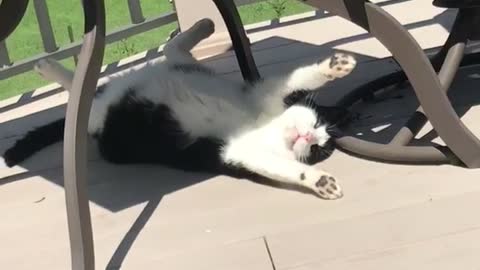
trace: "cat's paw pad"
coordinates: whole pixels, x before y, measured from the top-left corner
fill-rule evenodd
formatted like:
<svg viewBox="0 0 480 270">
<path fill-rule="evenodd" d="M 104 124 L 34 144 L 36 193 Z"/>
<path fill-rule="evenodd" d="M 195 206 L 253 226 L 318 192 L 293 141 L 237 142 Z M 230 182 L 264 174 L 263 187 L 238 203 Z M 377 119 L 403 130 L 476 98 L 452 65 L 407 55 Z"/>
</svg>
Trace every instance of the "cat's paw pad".
<svg viewBox="0 0 480 270">
<path fill-rule="evenodd" d="M 209 36 L 214 33 L 215 29 L 215 25 L 213 21 L 212 20 L 208 18 L 204 18 L 195 23 L 194 27 L 198 27 L 198 28 L 205 36 Z"/>
<path fill-rule="evenodd" d="M 322 199 L 333 200 L 343 197 L 343 193 L 341 188 L 338 184 L 335 178 L 329 174 L 324 172 L 320 170 L 316 170 L 309 173 L 307 172 L 302 175 L 304 186 L 308 187 L 311 190 Z"/>
<path fill-rule="evenodd" d="M 351 71 L 355 68 L 356 64 L 356 60 L 352 55 L 343 53 L 336 53 L 331 57 L 323 61 L 320 65 L 322 66 L 322 70 L 324 71 L 324 75 L 330 80 L 336 79 L 338 78 L 342 78 L 351 73 Z"/>
</svg>

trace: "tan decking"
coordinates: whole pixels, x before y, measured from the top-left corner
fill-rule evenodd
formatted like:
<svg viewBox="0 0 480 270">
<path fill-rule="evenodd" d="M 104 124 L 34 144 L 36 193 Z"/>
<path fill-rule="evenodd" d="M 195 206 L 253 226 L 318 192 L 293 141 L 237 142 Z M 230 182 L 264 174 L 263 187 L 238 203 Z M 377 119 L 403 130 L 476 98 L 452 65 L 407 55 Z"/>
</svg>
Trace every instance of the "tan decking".
<svg viewBox="0 0 480 270">
<path fill-rule="evenodd" d="M 480 217 L 475 208 L 480 202 L 480 171 L 447 166 L 408 166 L 377 163 L 356 158 L 338 152 L 320 166 L 338 176 L 345 191 L 345 197 L 337 201 L 325 201 L 306 194 L 264 186 L 247 181 L 221 176 L 190 174 L 153 166 L 115 166 L 102 161 L 91 146 L 89 186 L 95 243 L 97 269 L 201 269 L 216 270 L 237 269 L 241 270 L 286 269 L 304 270 L 317 269 L 477 269 L 480 265 L 477 257 L 480 251 Z M 2 269 L 70 269 L 70 261 L 61 167 L 61 143 L 43 151 L 20 167 L 0 171 L 0 265 Z M 377 60 L 389 55 L 387 51 L 359 28 L 335 16 L 276 27 L 264 27 L 250 35 L 254 45 L 256 61 L 263 75 L 284 73 L 303 63 L 313 62 L 330 54 L 333 48 L 357 53 L 360 63 L 354 74 L 327 87 L 323 93 L 326 103 L 364 81 L 396 69 L 391 60 Z M 388 5 L 384 7 L 409 28 L 425 49 L 442 45 L 454 13 L 431 7 L 430 1 L 413 0 Z M 33 127 L 61 116 L 64 111 L 65 93 L 61 93 L 0 114 L 0 152 L 4 151 L 20 136 Z M 404 98 L 390 98 L 362 110 L 362 120 L 355 124 L 355 132 L 380 142 L 391 136 L 417 104 L 408 90 L 398 90 Z M 480 137 L 480 106 L 472 106 L 479 103 L 480 67 L 463 70 L 454 86 L 454 103 L 464 115 L 464 122 Z M 241 79 L 231 52 L 205 61 L 219 72 L 234 79 Z"/>
</svg>

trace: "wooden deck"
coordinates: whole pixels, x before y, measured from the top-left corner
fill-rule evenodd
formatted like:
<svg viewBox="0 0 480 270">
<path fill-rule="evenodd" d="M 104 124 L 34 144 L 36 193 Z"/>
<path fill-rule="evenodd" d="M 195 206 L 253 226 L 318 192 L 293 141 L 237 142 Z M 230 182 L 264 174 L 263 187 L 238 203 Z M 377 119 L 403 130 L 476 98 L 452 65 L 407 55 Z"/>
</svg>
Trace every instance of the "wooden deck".
<svg viewBox="0 0 480 270">
<path fill-rule="evenodd" d="M 92 146 L 90 150 L 90 171 L 89 186 L 95 243 L 97 269 L 147 269 L 270 270 L 431 269 L 480 269 L 480 218 L 475 207 L 480 203 L 480 171 L 448 166 L 409 166 L 384 164 L 360 159 L 338 152 L 320 166 L 337 176 L 345 191 L 344 199 L 334 201 L 324 201 L 310 195 L 256 184 L 244 179 L 186 173 L 153 166 L 115 166 L 102 161 Z M 2 269 L 70 269 L 70 260 L 61 164 L 61 143 L 43 151 L 20 167 L 0 170 L 0 265 Z M 329 55 L 335 49 L 355 53 L 360 63 L 352 75 L 325 88 L 322 97 L 327 104 L 366 80 L 399 68 L 388 57 L 389 53 L 374 39 L 357 27 L 339 18 L 326 15 L 293 23 L 282 21 L 279 26 L 257 25 L 250 32 L 256 60 L 263 76 L 286 72 L 301 64 L 312 62 Z M 407 26 L 425 49 L 440 46 L 447 36 L 454 12 L 432 7 L 430 1 L 414 0 L 410 1 L 391 1 L 383 7 Z M 394 96 L 359 110 L 362 119 L 354 124 L 353 131 L 373 140 L 383 141 L 389 138 L 417 105 L 409 89 L 399 89 Z M 61 116 L 66 98 L 64 92 L 0 113 L 0 152 L 4 151 L 20 136 L 34 126 Z M 466 124 L 480 137 L 480 94 L 477 90 L 480 85 L 480 67 L 462 70 L 455 82 L 452 97 Z M 224 76 L 240 79 L 238 68 L 231 52 L 204 60 Z"/>
</svg>

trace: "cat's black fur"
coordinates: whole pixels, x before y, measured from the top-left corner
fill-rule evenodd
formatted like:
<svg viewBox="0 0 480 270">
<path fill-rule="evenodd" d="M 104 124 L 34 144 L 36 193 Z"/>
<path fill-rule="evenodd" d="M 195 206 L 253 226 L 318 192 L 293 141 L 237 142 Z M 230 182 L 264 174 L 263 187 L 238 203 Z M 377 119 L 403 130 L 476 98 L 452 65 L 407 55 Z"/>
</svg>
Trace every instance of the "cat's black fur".
<svg viewBox="0 0 480 270">
<path fill-rule="evenodd" d="M 202 137 L 198 138 L 191 143 L 192 139 L 188 133 L 184 132 L 168 107 L 164 105 L 155 104 L 150 101 L 136 97 L 133 88 L 120 102 L 110 107 L 102 133 L 94 135 L 97 140 L 99 151 L 107 161 L 120 164 L 149 163 L 163 164 L 174 168 L 191 171 L 220 172 L 231 171 L 220 159 L 219 153 L 224 142 L 216 138 Z M 7 166 L 11 167 L 23 161 L 42 149 L 63 139 L 64 127 L 64 119 L 60 119 L 29 132 L 3 154 Z M 336 124 L 348 115 L 346 110 L 336 107 L 327 107 L 316 104 L 311 91 L 298 90 L 284 98 L 285 107 L 297 104 L 308 104 L 315 109 L 319 120 L 328 123 L 331 128 L 328 130 L 332 137 L 338 134 Z M 313 164 L 329 157 L 335 147 L 332 139 L 324 147 L 312 146 L 307 163 Z M 205 72 L 202 70 L 183 67 L 182 71 L 197 72 Z M 97 95 L 103 94 L 103 87 L 99 87 Z"/>
</svg>

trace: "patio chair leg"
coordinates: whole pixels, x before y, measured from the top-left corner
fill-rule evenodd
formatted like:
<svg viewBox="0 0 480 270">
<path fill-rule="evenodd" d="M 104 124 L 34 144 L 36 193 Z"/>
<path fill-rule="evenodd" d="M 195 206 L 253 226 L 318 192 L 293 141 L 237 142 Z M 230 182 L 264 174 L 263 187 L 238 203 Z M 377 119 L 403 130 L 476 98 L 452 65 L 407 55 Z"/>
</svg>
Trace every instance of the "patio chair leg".
<svg viewBox="0 0 480 270">
<path fill-rule="evenodd" d="M 444 92 L 448 91 L 453 80 L 459 67 L 464 54 L 466 39 L 463 41 L 461 41 L 450 48 L 439 74 L 440 83 Z M 419 107 L 416 111 L 410 118 L 407 122 L 405 126 L 401 128 L 391 141 L 390 144 L 408 145 L 420 131 L 428 121 L 427 117 L 424 114 L 423 108 Z"/>
<path fill-rule="evenodd" d="M 259 80 L 260 76 L 251 51 L 250 42 L 247 36 L 236 7 L 233 0 L 213 0 L 223 18 L 228 29 L 238 63 L 243 77 L 246 81 L 253 82 Z"/>
<path fill-rule="evenodd" d="M 370 27 L 370 32 L 391 51 L 394 56 L 405 71 L 414 89 L 422 107 L 429 120 L 439 135 L 456 156 L 468 166 L 473 168 L 480 167 L 480 141 L 465 127 L 452 107 L 444 90 L 445 85 L 440 81 L 428 59 L 418 44 L 403 26 L 390 15 L 376 5 L 367 2 L 365 5 Z M 463 51 L 463 45 L 461 44 L 453 50 L 451 59 L 452 63 L 447 63 L 447 68 L 458 66 L 459 53 Z M 452 71 L 447 71 L 441 80 L 447 81 Z"/>
<path fill-rule="evenodd" d="M 79 57 L 79 61 L 74 76 L 69 98 L 65 123 L 64 148 L 64 182 L 71 251 L 72 269 L 77 270 L 93 270 L 95 266 L 92 230 L 90 216 L 87 182 L 87 157 L 86 153 L 87 139 L 87 127 L 90 109 L 102 63 L 105 44 L 105 13 L 103 0 L 84 0 L 85 36 Z"/>
<path fill-rule="evenodd" d="M 24 15 L 29 2 L 28 0 L 2 0 L 0 5 L 0 42 L 5 40 L 16 28 L 21 21 Z"/>
<path fill-rule="evenodd" d="M 448 87 L 455 73 L 462 56 L 465 42 L 462 38 L 456 39 L 462 35 L 452 38 L 450 47 L 446 48 L 437 58 L 432 59 L 435 65 L 439 65 L 445 53 L 447 57 L 439 78 L 436 74 L 434 68 L 416 41 L 398 21 L 382 9 L 373 3 L 363 1 L 364 9 L 358 9 L 358 1 L 318 0 L 306 0 L 307 4 L 330 11 L 363 27 L 379 40 L 389 50 L 405 72 L 414 89 L 426 116 L 448 147 L 436 146 L 404 146 L 402 142 L 398 144 L 379 144 L 348 136 L 340 138 L 336 141 L 340 147 L 349 152 L 371 159 L 385 161 L 417 164 L 460 163 L 472 168 L 480 168 L 480 141 L 465 127 L 452 107 L 444 89 Z M 398 74 L 394 74 L 386 79 L 399 80 Z M 421 126 L 422 122 L 415 120 L 413 124 Z M 421 111 L 415 114 L 420 115 Z M 366 18 L 367 22 L 362 20 Z"/>
<path fill-rule="evenodd" d="M 448 90 L 459 66 L 472 64 L 480 62 L 478 58 L 479 53 L 469 54 L 464 59 L 464 49 L 469 37 L 471 34 L 471 27 L 472 21 L 476 15 L 474 10 L 468 9 L 460 9 L 457 15 L 449 36 L 439 52 L 434 55 L 430 60 L 434 69 L 440 71 L 439 75 L 444 91 Z M 395 84 L 405 81 L 407 78 L 404 71 L 398 71 L 376 79 L 361 86 L 355 89 L 339 101 L 339 106 L 350 107 L 355 102 L 367 95 L 373 95 L 373 93 L 386 87 Z M 391 141 L 391 144 L 404 145 L 408 145 L 428 121 L 421 108 L 416 111 Z"/>
<path fill-rule="evenodd" d="M 464 51 L 468 38 L 470 32 L 469 28 L 471 23 L 472 15 L 471 11 L 467 9 L 468 10 L 460 10 L 456 18 L 450 34 L 445 44 L 441 49 L 431 60 L 432 65 L 436 71 L 439 69 L 439 78 L 443 91 L 447 92 L 449 89 L 464 56 Z M 427 117 L 424 114 L 423 110 L 420 106 L 407 122 L 399 131 L 391 141 L 391 144 L 408 145 L 411 141 L 420 131 L 428 121 Z"/>
<path fill-rule="evenodd" d="M 338 106 L 349 107 L 364 97 L 370 95 L 372 95 L 376 92 L 390 86 L 401 83 L 407 80 L 407 77 L 403 69 L 377 78 L 371 81 L 357 87 L 341 99 L 338 103 Z M 449 36 L 442 47 L 439 52 L 438 52 L 429 59 L 434 69 L 438 72 L 442 66 L 449 50 L 456 44 L 463 42 L 466 42 L 466 38 L 470 30 L 464 31 L 470 27 L 465 27 L 466 24 L 470 23 L 471 15 L 465 14 L 465 10 L 461 10 L 457 15 Z M 480 63 L 480 53 L 473 53 L 464 56 L 460 66 L 467 66 L 473 64 Z"/>
</svg>

